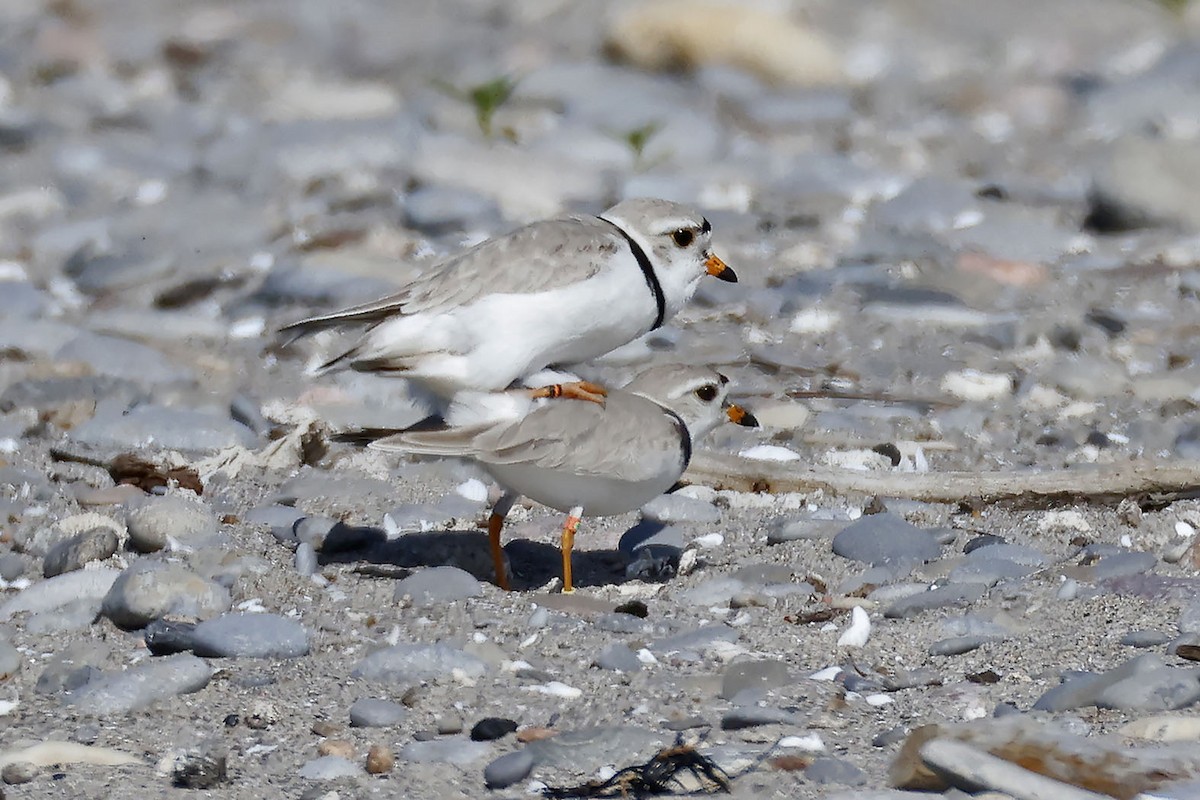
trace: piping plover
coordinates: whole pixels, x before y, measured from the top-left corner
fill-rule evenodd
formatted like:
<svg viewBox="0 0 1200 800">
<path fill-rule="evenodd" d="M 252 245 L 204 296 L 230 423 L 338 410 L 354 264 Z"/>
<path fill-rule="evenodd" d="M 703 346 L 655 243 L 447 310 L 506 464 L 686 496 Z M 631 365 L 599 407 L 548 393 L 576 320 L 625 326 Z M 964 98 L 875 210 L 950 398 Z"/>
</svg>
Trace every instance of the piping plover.
<svg viewBox="0 0 1200 800">
<path fill-rule="evenodd" d="M 735 272 L 711 251 L 711 224 L 698 211 L 677 203 L 654 199 L 629 199 L 596 216 L 574 215 L 532 223 L 504 236 L 488 240 L 431 268 L 397 293 L 366 304 L 296 322 L 280 330 L 298 335 L 349 325 L 369 326 L 354 347 L 323 364 L 321 370 L 343 367 L 409 378 L 447 401 L 463 390 L 494 391 L 507 389 L 514 381 L 551 365 L 578 363 L 603 355 L 660 326 L 679 311 L 692 296 L 705 273 L 731 283 L 737 280 Z M 581 382 L 544 388 L 538 396 L 568 396 L 599 401 L 604 389 Z"/>
<path fill-rule="evenodd" d="M 504 519 L 520 495 L 569 514 L 561 534 L 564 592 L 572 591 L 571 553 L 577 528 L 582 516 L 606 516 L 630 512 L 670 489 L 680 479 L 690 459 L 692 444 L 726 418 L 748 427 L 758 425 L 752 414 L 727 402 L 728 379 L 711 368 L 672 365 L 651 368 L 620 390 L 609 391 L 605 405 L 534 399 L 519 391 L 476 396 L 461 394 L 447 414 L 448 423 L 432 428 L 426 425 L 387 435 L 385 431 L 366 435 L 370 447 L 379 451 L 470 458 L 482 466 L 507 490 L 493 508 L 489 521 L 489 535 L 498 586 L 509 589 L 500 536 Z M 342 440 L 364 442 L 364 436 L 349 433 Z"/>
</svg>

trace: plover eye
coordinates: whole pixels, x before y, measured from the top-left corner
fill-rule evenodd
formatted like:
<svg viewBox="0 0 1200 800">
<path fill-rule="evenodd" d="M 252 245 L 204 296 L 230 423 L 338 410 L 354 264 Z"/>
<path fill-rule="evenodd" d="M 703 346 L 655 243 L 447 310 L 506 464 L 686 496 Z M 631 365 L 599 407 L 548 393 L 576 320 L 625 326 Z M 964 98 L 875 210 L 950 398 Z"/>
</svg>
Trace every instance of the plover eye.
<svg viewBox="0 0 1200 800">
<path fill-rule="evenodd" d="M 682 228 L 675 231 L 671 235 L 673 240 L 678 247 L 682 248 L 686 248 L 694 241 L 695 235 L 694 230 L 687 228 Z"/>
<path fill-rule="evenodd" d="M 695 390 L 694 394 L 702 401 L 707 403 L 712 401 L 717 397 L 718 389 L 716 385 L 712 384 L 706 384 Z"/>
</svg>

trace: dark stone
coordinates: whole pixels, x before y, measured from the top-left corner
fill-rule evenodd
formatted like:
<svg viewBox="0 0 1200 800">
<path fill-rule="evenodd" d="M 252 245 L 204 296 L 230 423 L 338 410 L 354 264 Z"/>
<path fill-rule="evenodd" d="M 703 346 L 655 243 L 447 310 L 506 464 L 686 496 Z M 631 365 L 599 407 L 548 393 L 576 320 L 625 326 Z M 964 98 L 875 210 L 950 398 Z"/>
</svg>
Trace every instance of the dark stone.
<svg viewBox="0 0 1200 800">
<path fill-rule="evenodd" d="M 470 737 L 472 741 L 491 741 L 496 740 L 516 731 L 518 723 L 511 719 L 492 717 L 481 719 L 471 728 Z"/>
</svg>

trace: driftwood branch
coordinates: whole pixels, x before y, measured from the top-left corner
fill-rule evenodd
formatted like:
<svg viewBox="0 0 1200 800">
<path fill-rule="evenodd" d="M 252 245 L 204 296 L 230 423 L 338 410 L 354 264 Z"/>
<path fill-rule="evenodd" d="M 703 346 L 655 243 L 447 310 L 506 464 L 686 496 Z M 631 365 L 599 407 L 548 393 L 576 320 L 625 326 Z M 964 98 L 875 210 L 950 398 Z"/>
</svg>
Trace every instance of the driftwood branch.
<svg viewBox="0 0 1200 800">
<path fill-rule="evenodd" d="M 1115 504 L 1127 498 L 1135 498 L 1145 506 L 1160 506 L 1179 499 L 1200 496 L 1200 461 L 1137 461 L 1115 465 L 1089 466 L 1062 470 L 995 472 L 956 471 L 920 473 L 862 472 L 842 469 L 802 466 L 802 462 L 775 462 L 747 459 L 739 456 L 705 451 L 696 454 L 683 480 L 728 490 L 780 493 L 821 491 L 836 495 L 869 495 L 941 503 L 1009 503 L 1021 506 L 1042 507 L 1058 503 L 1081 502 Z"/>
</svg>

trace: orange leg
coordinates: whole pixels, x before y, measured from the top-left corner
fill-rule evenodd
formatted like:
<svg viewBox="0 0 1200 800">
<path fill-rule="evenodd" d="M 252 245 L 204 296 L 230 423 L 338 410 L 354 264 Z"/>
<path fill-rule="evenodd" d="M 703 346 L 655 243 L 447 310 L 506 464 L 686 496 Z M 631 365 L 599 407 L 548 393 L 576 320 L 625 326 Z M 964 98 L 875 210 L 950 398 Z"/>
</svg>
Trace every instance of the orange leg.
<svg viewBox="0 0 1200 800">
<path fill-rule="evenodd" d="M 561 398 L 590 401 L 604 406 L 607 391 L 603 386 L 589 381 L 579 381 L 574 383 L 554 384 L 530 390 L 532 398 Z"/>
<path fill-rule="evenodd" d="M 571 559 L 576 531 L 581 521 L 582 507 L 576 506 L 569 513 L 561 534 L 561 550 L 563 566 L 563 593 L 573 593 L 574 589 L 572 577 L 572 564 Z"/>
<path fill-rule="evenodd" d="M 506 562 L 501 544 L 501 532 L 507 515 L 518 496 L 512 493 L 506 493 L 497 502 L 493 509 L 488 521 L 489 542 L 494 565 L 495 583 L 506 592 L 511 590 Z"/>
</svg>

